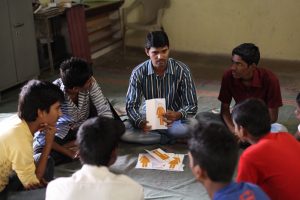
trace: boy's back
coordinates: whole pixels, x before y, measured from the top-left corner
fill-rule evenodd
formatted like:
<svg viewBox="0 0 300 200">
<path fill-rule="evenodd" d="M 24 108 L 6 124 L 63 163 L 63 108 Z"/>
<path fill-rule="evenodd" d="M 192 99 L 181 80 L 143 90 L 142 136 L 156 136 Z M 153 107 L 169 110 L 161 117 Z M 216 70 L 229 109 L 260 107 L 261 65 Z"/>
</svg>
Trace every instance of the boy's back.
<svg viewBox="0 0 300 200">
<path fill-rule="evenodd" d="M 243 200 L 252 199 L 250 200 L 259 199 L 257 200 L 269 199 L 263 191 L 257 186 L 253 184 L 249 183 L 239 183 L 233 182 L 216 192 L 213 197 L 213 200 L 222 200 L 237 199 Z"/>
<path fill-rule="evenodd" d="M 288 133 L 270 133 L 260 139 L 257 143 L 252 145 L 247 149 L 244 152 L 241 156 L 239 163 L 237 181 L 245 181 L 254 183 L 258 185 L 269 195 L 271 199 L 296 199 L 297 195 L 299 198 L 300 172 L 299 174 L 300 164 L 300 143 Z"/>
</svg>

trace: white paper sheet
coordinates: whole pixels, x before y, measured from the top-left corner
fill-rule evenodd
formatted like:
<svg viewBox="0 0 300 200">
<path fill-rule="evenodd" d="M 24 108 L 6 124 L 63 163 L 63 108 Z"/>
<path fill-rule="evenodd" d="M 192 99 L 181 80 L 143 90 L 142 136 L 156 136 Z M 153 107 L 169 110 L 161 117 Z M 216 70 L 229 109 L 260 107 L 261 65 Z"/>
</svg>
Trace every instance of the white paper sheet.
<svg viewBox="0 0 300 200">
<path fill-rule="evenodd" d="M 168 153 L 165 152 L 159 148 L 150 151 L 146 150 L 149 153 L 143 153 L 139 154 L 138 161 L 135 168 L 148 169 L 164 170 L 171 171 L 183 171 L 184 163 L 183 165 L 184 154 L 180 154 Z M 156 153 L 159 152 L 159 154 Z"/>
<path fill-rule="evenodd" d="M 161 129 L 167 129 L 167 125 L 163 120 L 163 114 L 165 114 L 166 110 L 166 103 L 164 98 L 157 98 L 159 99 L 154 99 L 146 100 L 146 120 L 148 121 L 152 128 L 152 130 Z"/>
</svg>

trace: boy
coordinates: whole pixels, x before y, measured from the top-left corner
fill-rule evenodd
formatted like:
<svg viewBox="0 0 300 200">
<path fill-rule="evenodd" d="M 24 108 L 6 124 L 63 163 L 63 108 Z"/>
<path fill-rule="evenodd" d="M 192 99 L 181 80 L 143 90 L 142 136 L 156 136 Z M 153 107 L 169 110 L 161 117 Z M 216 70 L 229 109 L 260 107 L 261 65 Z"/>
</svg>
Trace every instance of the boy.
<svg viewBox="0 0 300 200">
<path fill-rule="evenodd" d="M 299 199 L 299 195 L 300 175 L 299 171 L 300 167 L 300 143 L 290 134 L 285 132 L 271 133 L 271 121 L 268 109 L 264 102 L 259 99 L 250 98 L 237 105 L 233 110 L 232 115 L 235 128 L 235 132 L 241 140 L 251 143 L 252 145 L 245 150 L 242 154 L 239 161 L 237 177 L 237 181 L 247 181 L 258 185 L 265 191 L 272 200 L 293 199 Z"/>
<path fill-rule="evenodd" d="M 61 63 L 60 68 L 60 78 L 54 81 L 54 84 L 59 86 L 64 93 L 65 97 L 65 100 L 62 104 L 62 116 L 58 121 L 56 126 L 58 131 L 55 135 L 55 140 L 52 149 L 51 156 L 55 161 L 55 165 L 62 163 L 68 162 L 78 158 L 75 142 L 77 130 L 82 123 L 92 116 L 103 116 L 112 117 L 112 114 L 109 105 L 93 75 L 92 66 L 80 58 L 73 57 Z M 34 149 L 35 153 L 39 153 L 44 145 L 44 134 L 41 132 L 36 135 L 34 145 Z"/>
<path fill-rule="evenodd" d="M 121 139 L 127 142 L 146 144 L 166 143 L 178 138 L 185 138 L 188 136 L 187 119 L 195 115 L 198 109 L 195 85 L 189 67 L 184 63 L 169 57 L 169 40 L 167 34 L 163 31 L 154 31 L 147 34 L 145 48 L 145 52 L 149 59 L 139 65 L 133 70 L 129 81 L 129 85 L 126 97 L 126 109 L 130 122 L 125 123 L 127 130 Z M 163 120 L 168 124 L 168 130 L 153 130 L 145 118 L 145 106 L 142 100 L 154 99 L 156 98 L 165 98 L 166 102 L 166 111 L 163 116 Z"/>
<path fill-rule="evenodd" d="M 57 120 L 61 115 L 60 104 L 64 100 L 64 96 L 61 90 L 56 86 L 51 83 L 37 80 L 31 80 L 23 87 L 19 95 L 18 108 L 18 112 L 16 116 L 11 117 L 0 124 L 1 129 L 0 134 L 0 191 L 4 196 L 9 190 L 30 189 L 34 189 L 45 185 L 46 181 L 50 181 L 53 176 L 53 161 L 52 163 L 48 161 L 48 156 L 52 147 L 54 135 L 56 131 L 55 125 Z M 36 166 L 34 161 L 32 144 L 34 133 L 39 130 L 44 130 L 46 137 L 46 143 L 40 154 L 35 156 L 36 162 Z M 15 172 L 15 175 L 11 176 L 12 172 Z"/>
<path fill-rule="evenodd" d="M 121 199 L 126 200 L 140 200 L 144 199 L 143 194 L 143 188 L 137 183 L 125 175 L 117 175 L 110 172 L 108 168 L 111 165 L 116 161 L 117 157 L 117 153 L 116 153 L 118 142 L 125 129 L 123 123 L 107 117 L 95 117 L 88 120 L 81 125 L 77 134 L 77 141 L 79 148 L 80 159 L 83 165 L 81 169 L 68 178 L 60 178 L 53 181 L 48 185 L 46 193 L 46 200 L 51 200 L 62 199 L 66 200 L 81 199 L 97 200 L 98 199 L 117 200 Z"/>
<path fill-rule="evenodd" d="M 192 136 L 189 141 L 189 151 L 190 167 L 197 181 L 201 182 L 206 189 L 210 198 L 215 200 L 230 199 L 257 199 L 264 200 L 269 199 L 263 191 L 258 186 L 248 183 L 240 183 L 232 182 L 232 178 L 238 158 L 238 147 L 235 138 L 224 125 L 217 122 L 213 122 L 211 123 L 198 123 L 192 132 Z"/>
</svg>

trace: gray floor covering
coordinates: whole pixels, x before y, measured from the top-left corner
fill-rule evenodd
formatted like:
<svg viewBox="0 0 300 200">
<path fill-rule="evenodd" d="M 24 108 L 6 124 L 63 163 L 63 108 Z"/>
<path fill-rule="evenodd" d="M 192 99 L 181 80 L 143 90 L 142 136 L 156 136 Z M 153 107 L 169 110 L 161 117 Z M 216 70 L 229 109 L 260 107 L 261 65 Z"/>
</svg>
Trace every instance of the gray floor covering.
<svg viewBox="0 0 300 200">
<path fill-rule="evenodd" d="M 174 172 L 154 170 L 149 170 L 135 169 L 138 154 L 144 152 L 144 149 L 153 149 L 159 147 L 163 148 L 168 152 L 183 153 L 187 153 L 186 145 L 180 144 L 161 146 L 149 146 L 121 143 L 119 150 L 119 156 L 116 163 L 110 168 L 113 172 L 126 174 L 144 186 L 145 194 L 145 199 L 199 199 L 206 200 L 208 197 L 203 186 L 195 181 L 188 166 L 188 160 L 186 155 L 184 162 L 185 166 L 183 172 Z M 111 100 L 115 107 L 120 113 L 124 113 L 124 105 L 125 97 L 128 85 L 128 81 L 132 68 L 146 58 L 142 50 L 128 50 L 125 57 L 121 51 L 114 51 L 94 61 L 94 75 L 99 82 L 105 95 Z M 191 55 L 179 53 L 173 53 L 171 56 L 187 63 L 191 68 L 197 88 L 197 92 L 199 107 L 199 111 L 207 111 L 219 108 L 220 104 L 217 99 L 222 73 L 225 68 L 229 66 L 230 62 L 230 57 L 217 57 L 205 55 Z M 272 69 L 277 74 L 280 80 L 284 104 L 280 111 L 279 122 L 287 126 L 291 133 L 295 131 L 298 123 L 294 116 L 296 94 L 299 90 L 299 80 L 300 70 L 295 70 L 300 63 L 272 61 L 265 60 L 262 62 L 272 67 Z M 0 120 L 16 112 L 17 98 L 19 87 L 16 87 L 3 93 L 0 105 Z M 39 190 L 11 193 L 8 199 L 44 199 L 45 189 Z M 68 176 L 81 166 L 79 162 L 67 163 L 56 168 L 56 176 Z M 43 79 L 53 80 L 57 75 L 50 75 L 44 72 L 41 77 Z"/>
</svg>

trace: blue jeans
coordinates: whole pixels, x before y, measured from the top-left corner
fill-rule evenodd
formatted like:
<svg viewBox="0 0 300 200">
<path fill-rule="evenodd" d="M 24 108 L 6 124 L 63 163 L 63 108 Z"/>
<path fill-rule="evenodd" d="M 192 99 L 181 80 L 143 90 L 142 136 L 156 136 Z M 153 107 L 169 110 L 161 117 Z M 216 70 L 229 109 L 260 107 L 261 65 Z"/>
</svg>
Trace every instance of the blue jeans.
<svg viewBox="0 0 300 200">
<path fill-rule="evenodd" d="M 126 129 L 126 130 L 121 139 L 126 142 L 142 144 L 148 145 L 157 144 L 163 144 L 172 143 L 175 139 L 182 138 L 186 138 L 188 135 L 188 129 L 187 120 L 178 120 L 173 122 L 171 127 L 165 130 L 154 130 L 147 133 L 143 132 L 143 130 L 135 128 L 129 120 L 128 120 L 124 122 Z"/>
</svg>

